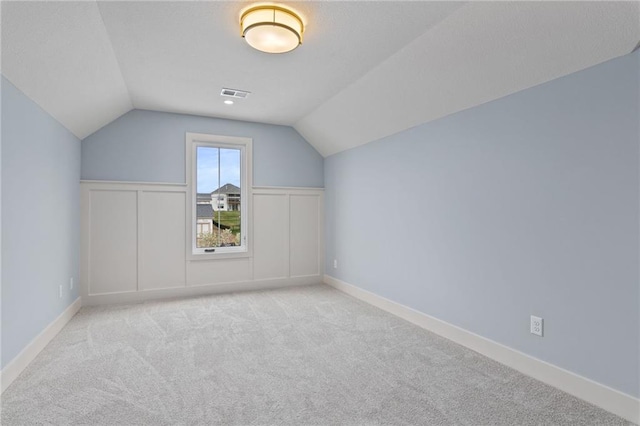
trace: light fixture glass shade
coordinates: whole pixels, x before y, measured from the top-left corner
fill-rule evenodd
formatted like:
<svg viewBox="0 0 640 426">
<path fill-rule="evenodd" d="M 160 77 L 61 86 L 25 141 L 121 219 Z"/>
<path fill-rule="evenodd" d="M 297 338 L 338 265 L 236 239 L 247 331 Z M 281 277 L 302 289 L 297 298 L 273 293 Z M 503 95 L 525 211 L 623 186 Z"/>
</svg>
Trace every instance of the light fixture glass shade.
<svg viewBox="0 0 640 426">
<path fill-rule="evenodd" d="M 300 17 L 294 12 L 279 6 L 257 6 L 247 10 L 242 14 L 240 22 L 242 35 L 250 46 L 258 50 L 269 53 L 284 53 L 293 50 L 302 43 L 302 34 L 304 30 L 304 26 Z"/>
</svg>

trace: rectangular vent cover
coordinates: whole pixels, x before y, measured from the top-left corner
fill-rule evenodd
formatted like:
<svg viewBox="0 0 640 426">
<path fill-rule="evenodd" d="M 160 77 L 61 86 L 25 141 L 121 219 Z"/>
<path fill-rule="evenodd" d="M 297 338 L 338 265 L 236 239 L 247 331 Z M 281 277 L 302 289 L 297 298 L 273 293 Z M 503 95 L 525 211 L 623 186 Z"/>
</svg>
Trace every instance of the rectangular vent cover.
<svg viewBox="0 0 640 426">
<path fill-rule="evenodd" d="M 221 92 L 221 96 L 231 97 L 235 98 L 239 98 L 243 99 L 248 97 L 250 93 L 251 92 L 239 90 L 226 88 L 223 88 Z"/>
</svg>

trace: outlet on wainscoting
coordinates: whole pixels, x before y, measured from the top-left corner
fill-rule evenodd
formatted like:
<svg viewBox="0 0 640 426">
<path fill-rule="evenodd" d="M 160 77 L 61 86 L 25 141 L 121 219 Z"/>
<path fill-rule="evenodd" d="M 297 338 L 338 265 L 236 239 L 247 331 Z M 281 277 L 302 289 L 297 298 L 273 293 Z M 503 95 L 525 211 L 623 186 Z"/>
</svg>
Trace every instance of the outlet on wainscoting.
<svg viewBox="0 0 640 426">
<path fill-rule="evenodd" d="M 336 269 L 338 268 L 338 263 L 337 259 L 334 259 L 333 264 L 333 268 Z"/>
</svg>

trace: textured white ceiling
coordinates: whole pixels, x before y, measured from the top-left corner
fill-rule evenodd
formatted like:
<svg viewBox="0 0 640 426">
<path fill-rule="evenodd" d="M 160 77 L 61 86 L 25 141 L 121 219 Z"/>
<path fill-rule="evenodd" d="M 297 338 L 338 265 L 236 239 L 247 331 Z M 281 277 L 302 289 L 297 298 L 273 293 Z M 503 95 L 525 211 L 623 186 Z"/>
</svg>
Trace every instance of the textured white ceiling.
<svg viewBox="0 0 640 426">
<path fill-rule="evenodd" d="M 295 127 L 324 157 L 470 107 L 478 105 L 588 67 L 630 52 L 640 39 L 640 2 L 473 2 L 458 10 L 373 69 L 353 84 L 336 94 L 298 122 Z"/>
<path fill-rule="evenodd" d="M 81 138 L 93 132 L 131 109 L 132 104 L 98 9 L 94 2 L 77 2 L 73 3 L 53 2 L 44 4 L 39 2 L 12 2 L 2 1 L 2 50 L 2 74 L 77 136 Z"/>
<path fill-rule="evenodd" d="M 100 2 L 99 7 L 134 104 L 137 108 L 206 115 L 280 124 L 292 125 L 306 114 L 462 5 L 449 3 L 403 3 L 399 6 L 389 3 L 380 3 L 368 8 L 357 2 L 292 3 L 309 21 L 302 48 L 285 55 L 269 55 L 250 48 L 239 35 L 238 16 L 243 4 L 238 2 L 136 3 L 116 3 Z M 223 104 L 219 94 L 222 87 L 252 91 L 250 98 L 230 107 Z M 402 18 L 407 25 L 398 26 Z"/>
<path fill-rule="evenodd" d="M 239 37 L 238 18 L 240 10 L 252 3 L 242 1 L 186 2 L 2 2 L 2 74 L 81 139 L 132 108 L 184 113 L 292 125 L 324 155 L 329 155 L 431 120 L 567 74 L 629 52 L 640 38 L 639 3 L 476 2 L 472 3 L 408 1 L 367 2 L 363 1 L 284 2 L 300 11 L 308 23 L 303 46 L 288 54 L 270 55 L 253 50 Z M 225 106 L 219 93 L 222 86 L 252 91 L 250 98 Z"/>
</svg>

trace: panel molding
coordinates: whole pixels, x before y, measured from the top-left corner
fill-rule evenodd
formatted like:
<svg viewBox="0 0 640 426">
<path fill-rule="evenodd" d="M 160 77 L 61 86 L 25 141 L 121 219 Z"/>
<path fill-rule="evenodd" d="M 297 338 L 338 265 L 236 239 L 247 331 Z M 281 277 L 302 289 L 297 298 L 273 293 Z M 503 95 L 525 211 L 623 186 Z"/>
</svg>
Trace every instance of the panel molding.
<svg viewBox="0 0 640 426">
<path fill-rule="evenodd" d="M 85 276 L 89 284 L 84 294 L 81 288 L 81 295 L 108 291 L 110 286 L 118 286 L 120 291 L 129 291 L 137 289 L 139 264 L 138 260 L 139 200 L 140 191 L 130 189 L 122 189 L 89 191 L 80 201 L 86 203 L 86 209 L 82 209 L 82 214 L 86 214 L 86 234 L 91 236 L 87 243 L 85 256 L 86 262 L 86 273 L 81 270 L 81 278 Z"/>
<path fill-rule="evenodd" d="M 254 186 L 252 190 L 267 191 L 276 191 L 280 192 L 282 191 L 290 193 L 299 191 L 301 192 L 308 193 L 312 192 L 317 193 L 323 193 L 325 188 L 315 187 L 284 187 L 262 186 Z"/>
<path fill-rule="evenodd" d="M 261 275 L 255 273 L 255 257 L 262 255 L 253 251 L 250 256 L 236 258 L 223 258 L 190 260 L 183 252 L 179 260 L 177 256 L 167 255 L 177 262 L 184 262 L 184 283 L 175 276 L 163 283 L 150 281 L 142 268 L 150 268 L 148 259 L 155 248 L 144 242 L 145 217 L 155 209 L 149 204 L 155 197 L 144 196 L 149 194 L 176 193 L 184 194 L 184 201 L 175 200 L 182 203 L 181 208 L 185 209 L 185 221 L 188 221 L 188 188 L 184 185 L 172 184 L 93 181 L 82 181 L 81 186 L 81 238 L 80 293 L 84 304 L 128 303 L 166 297 L 179 297 L 201 294 L 248 290 L 318 283 L 322 282 L 323 248 L 323 204 L 324 190 L 320 188 L 296 188 L 258 187 L 252 188 L 251 195 L 252 207 L 254 197 L 276 197 L 283 202 L 276 210 L 283 210 L 284 225 L 279 227 L 278 241 L 282 241 L 283 261 L 281 277 L 271 271 Z M 113 290 L 101 287 L 99 293 L 90 293 L 92 275 L 90 269 L 92 263 L 91 244 L 92 215 L 91 210 L 92 193 L 104 191 L 109 192 L 129 191 L 136 194 L 136 251 L 138 259 L 136 273 L 126 290 Z M 313 259 L 304 258 L 305 264 L 318 262 L 317 274 L 291 277 L 290 252 L 291 239 L 290 230 L 290 198 L 300 196 L 318 197 L 318 211 L 313 213 L 317 223 L 307 220 L 315 230 L 309 234 L 317 236 L 316 247 L 307 251 Z M 250 208 L 251 233 L 255 233 L 255 225 L 269 227 L 269 221 L 254 220 L 253 208 Z M 186 226 L 182 226 L 183 238 L 186 242 Z M 274 250 L 267 245 L 263 245 L 263 250 Z M 171 210 L 178 209 L 177 204 L 171 204 Z M 130 216 L 132 212 L 124 212 Z M 119 213 L 116 208 L 114 215 Z"/>
<path fill-rule="evenodd" d="M 324 188 L 283 187 L 253 187 L 253 195 L 263 195 L 286 196 L 286 208 L 284 213 L 287 217 L 286 238 L 289 243 L 289 248 L 286 254 L 286 278 L 305 279 L 316 276 L 322 276 L 324 261 Z M 296 197 L 310 197 L 317 198 L 317 223 L 314 225 L 317 239 L 317 270 L 317 275 L 302 274 L 298 275 L 292 274 L 293 265 L 291 257 L 292 253 L 291 247 L 292 241 L 292 234 L 291 229 L 292 219 L 292 198 Z"/>
<path fill-rule="evenodd" d="M 325 284 L 394 315 L 470 349 L 533 378 L 538 380 L 621 417 L 636 424 L 640 423 L 640 400 L 634 397 L 554 365 L 521 352 L 489 339 L 368 291 L 346 282 L 325 274 L 323 280 Z"/>
<path fill-rule="evenodd" d="M 140 181 L 138 182 L 128 181 L 118 181 L 96 180 L 79 180 L 83 184 L 111 185 L 125 185 L 129 186 L 133 185 L 138 186 L 144 185 L 161 186 L 184 187 L 186 192 L 187 183 L 156 182 L 147 181 L 149 182 Z"/>
<path fill-rule="evenodd" d="M 283 279 L 288 278 L 289 260 L 289 213 L 288 209 L 289 195 L 285 194 L 269 194 L 255 193 L 253 197 L 254 227 L 253 235 L 254 249 L 254 279 Z"/>
<path fill-rule="evenodd" d="M 300 193 L 309 195 L 322 196 L 324 193 L 324 188 L 302 187 L 253 187 L 253 194 L 263 194 L 267 195 L 271 194 L 278 195 L 286 195 L 294 193 Z"/>
<path fill-rule="evenodd" d="M 179 281 L 181 286 L 186 286 L 185 242 L 183 231 L 186 219 L 184 206 L 185 200 L 185 193 L 173 191 L 159 191 L 139 191 L 138 226 L 138 290 L 151 290 L 154 285 L 156 289 L 171 287 L 167 284 Z M 158 265 L 154 265 L 154 259 L 163 259 Z M 162 236 L 157 230 L 161 229 L 167 230 Z"/>
<path fill-rule="evenodd" d="M 0 393 L 4 392 L 13 382 L 28 366 L 45 347 L 56 336 L 81 308 L 81 298 L 79 297 L 73 302 L 20 352 L 15 358 L 0 371 Z"/>
<path fill-rule="evenodd" d="M 291 248 L 293 246 L 295 233 L 292 229 L 294 222 L 304 218 L 309 218 L 306 214 L 293 214 L 294 199 L 302 200 L 305 199 L 315 199 L 316 206 L 314 210 L 317 217 L 314 228 L 317 243 L 313 245 L 313 249 L 317 250 L 315 258 L 315 273 L 311 274 L 300 273 L 295 275 L 293 272 L 296 264 L 291 255 L 297 256 L 299 252 L 304 252 L 303 248 L 298 247 L 299 250 L 289 249 L 289 277 L 303 277 L 318 274 L 322 274 L 322 266 L 324 262 L 323 257 L 323 248 L 322 244 L 323 226 L 322 212 L 324 211 L 322 193 L 321 195 L 306 193 L 290 193 L 288 196 L 289 222 L 289 243 Z M 311 248 L 310 244 L 303 247 Z M 303 227 L 305 230 L 307 227 Z"/>
</svg>

